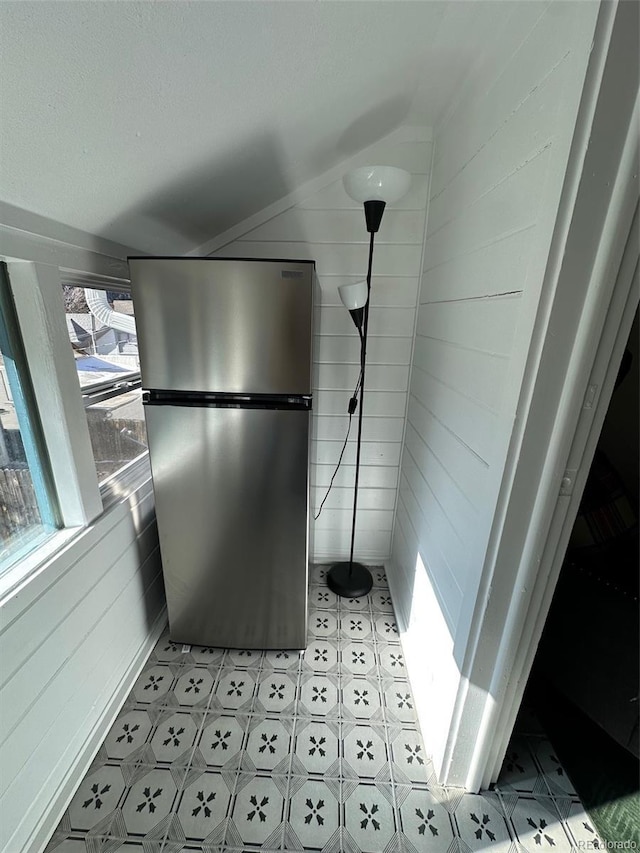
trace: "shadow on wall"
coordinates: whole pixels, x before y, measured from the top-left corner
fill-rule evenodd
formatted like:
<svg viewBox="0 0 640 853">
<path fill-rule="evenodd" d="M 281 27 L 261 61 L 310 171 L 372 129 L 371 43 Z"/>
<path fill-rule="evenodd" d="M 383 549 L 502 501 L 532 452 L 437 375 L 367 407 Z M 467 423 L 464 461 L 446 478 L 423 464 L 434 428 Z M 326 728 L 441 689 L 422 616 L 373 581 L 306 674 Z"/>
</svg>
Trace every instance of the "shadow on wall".
<svg viewBox="0 0 640 853">
<path fill-rule="evenodd" d="M 125 499 L 128 509 L 126 524 L 133 528 L 133 538 L 138 568 L 134 580 L 140 600 L 144 608 L 145 625 L 148 636 L 153 629 L 159 616 L 166 604 L 166 599 L 160 554 L 158 532 L 153 499 L 149 497 L 140 499 L 139 493 L 135 492 Z"/>
<path fill-rule="evenodd" d="M 412 99 L 405 95 L 398 95 L 387 99 L 361 115 L 357 118 L 347 127 L 336 141 L 335 150 L 341 160 L 352 157 L 361 151 L 379 141 L 402 125 L 410 110 Z M 335 159 L 330 162 L 318 162 L 324 171 L 335 164 Z"/>
<path fill-rule="evenodd" d="M 290 176 L 295 169 L 299 171 L 305 164 L 286 162 L 282 145 L 275 134 L 266 130 L 241 141 L 231 149 L 216 153 L 195 168 L 185 172 L 179 163 L 162 188 L 148 196 L 107 225 L 102 232 L 103 237 L 128 245 L 134 242 L 131 234 L 145 235 L 143 240 L 137 240 L 142 251 L 160 254 L 184 254 L 189 252 L 289 194 L 295 188 Z M 400 126 L 408 113 L 411 101 L 406 95 L 397 95 L 386 100 L 359 116 L 336 139 L 326 138 L 319 127 L 317 150 L 308 158 L 304 180 L 312 179 L 376 142 Z M 291 240 L 304 239 L 303 235 L 291 234 Z"/>
<path fill-rule="evenodd" d="M 291 189 L 284 177 L 285 173 L 280 147 L 273 135 L 263 133 L 241 143 L 231 150 L 217 154 L 188 172 L 180 171 L 180 163 L 162 189 L 148 196 L 103 228 L 102 236 L 129 245 L 133 242 L 131 234 L 148 234 L 148 238 L 139 242 L 141 250 L 156 254 L 178 255 L 187 253 L 278 199 L 287 195 Z"/>
</svg>

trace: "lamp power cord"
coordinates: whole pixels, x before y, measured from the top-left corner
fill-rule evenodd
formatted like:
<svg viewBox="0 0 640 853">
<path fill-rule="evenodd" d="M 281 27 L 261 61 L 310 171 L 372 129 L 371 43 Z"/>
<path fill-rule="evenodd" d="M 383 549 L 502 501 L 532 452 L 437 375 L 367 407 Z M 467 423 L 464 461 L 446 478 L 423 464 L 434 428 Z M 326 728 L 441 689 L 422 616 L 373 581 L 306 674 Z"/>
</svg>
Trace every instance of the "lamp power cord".
<svg viewBox="0 0 640 853">
<path fill-rule="evenodd" d="M 317 514 L 314 515 L 314 520 L 318 519 L 322 511 L 324 505 L 329 495 L 340 467 L 349 438 L 353 415 L 357 409 L 358 401 L 358 393 L 362 380 L 363 369 L 361 368 L 355 389 L 349 400 L 348 407 L 348 413 L 349 417 L 347 430 L 343 444 L 337 464 L 330 481 L 329 485 L 318 510 Z"/>
</svg>

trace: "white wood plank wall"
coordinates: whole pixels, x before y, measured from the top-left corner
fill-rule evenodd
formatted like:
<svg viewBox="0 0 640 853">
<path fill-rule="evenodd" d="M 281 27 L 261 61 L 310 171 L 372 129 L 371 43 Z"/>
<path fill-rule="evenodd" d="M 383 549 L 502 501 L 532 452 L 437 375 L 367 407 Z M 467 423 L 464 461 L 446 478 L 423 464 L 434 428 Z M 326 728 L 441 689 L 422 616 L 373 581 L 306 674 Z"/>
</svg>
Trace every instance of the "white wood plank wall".
<svg viewBox="0 0 640 853">
<path fill-rule="evenodd" d="M 372 291 L 356 546 L 356 558 L 379 563 L 389 557 L 406 404 L 423 238 L 431 144 L 425 131 L 424 138 L 401 142 L 384 141 L 367 152 L 367 161 L 399 166 L 413 173 L 412 187 L 406 197 L 386 211 L 376 242 Z M 311 465 L 311 508 L 317 511 L 338 459 L 348 425 L 347 404 L 357 380 L 359 365 L 359 343 L 356 330 L 338 295 L 337 286 L 366 278 L 368 241 L 362 206 L 352 201 L 344 191 L 341 178 L 332 181 L 215 252 L 219 256 L 315 259 L 318 281 L 314 351 L 314 417 Z M 342 467 L 314 529 L 312 561 L 349 557 L 357 426 L 355 417 Z"/>
<path fill-rule="evenodd" d="M 427 230 L 392 559 L 389 569 L 392 592 L 405 629 L 408 664 L 428 745 L 438 763 L 449 735 L 466 645 L 511 436 L 563 182 L 597 14 L 597 4 L 508 4 L 503 28 L 463 88 L 448 116 L 435 133 Z"/>
<path fill-rule="evenodd" d="M 86 771 L 84 764 L 103 739 L 116 703 L 123 701 L 163 621 L 164 599 L 152 490 L 150 480 L 125 502 L 116 505 L 52 560 L 24 589 L 0 602 L 0 706 L 2 710 L 0 736 L 0 851 L 42 850 L 46 838 L 61 817 L 65 802 Z"/>
</svg>

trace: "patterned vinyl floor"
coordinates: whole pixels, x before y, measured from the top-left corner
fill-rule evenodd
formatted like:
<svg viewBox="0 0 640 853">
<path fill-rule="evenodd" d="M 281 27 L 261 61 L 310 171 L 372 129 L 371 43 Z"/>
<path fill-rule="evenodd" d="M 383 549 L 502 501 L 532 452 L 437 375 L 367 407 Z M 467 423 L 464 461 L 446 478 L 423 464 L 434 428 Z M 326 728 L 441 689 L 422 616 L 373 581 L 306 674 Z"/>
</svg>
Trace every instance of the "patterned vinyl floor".
<svg viewBox="0 0 640 853">
<path fill-rule="evenodd" d="M 186 654 L 165 635 L 160 639 L 49 844 L 46 853 L 110 853 L 240 853 L 244 851 L 331 851 L 335 853 L 467 853 L 484 850 L 518 853 L 551 849 L 561 853 L 598 846 L 596 834 L 552 749 L 532 720 L 512 741 L 497 788 L 477 796 L 438 786 L 418 728 L 384 571 L 374 569 L 375 587 L 366 599 L 338 600 L 323 583 L 325 567 L 315 566 L 310 591 L 310 643 L 305 653 L 244 651 L 194 647 Z"/>
</svg>

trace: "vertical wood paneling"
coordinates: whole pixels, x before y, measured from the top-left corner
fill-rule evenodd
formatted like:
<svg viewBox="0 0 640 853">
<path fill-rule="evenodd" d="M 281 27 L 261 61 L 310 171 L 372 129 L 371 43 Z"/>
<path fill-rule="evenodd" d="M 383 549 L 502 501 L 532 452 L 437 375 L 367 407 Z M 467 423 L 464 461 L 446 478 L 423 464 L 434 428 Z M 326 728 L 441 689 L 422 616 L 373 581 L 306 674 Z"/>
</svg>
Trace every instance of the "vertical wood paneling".
<svg viewBox="0 0 640 853">
<path fill-rule="evenodd" d="M 336 180 L 301 201 L 296 207 L 300 209 L 321 210 L 328 211 L 348 209 L 360 210 L 360 205 L 352 200 L 344 191 L 341 180 Z M 396 148 L 395 152 L 391 151 L 388 157 L 384 162 L 407 169 L 412 172 L 412 183 L 407 194 L 394 205 L 395 210 L 411 210 L 424 211 L 428 184 L 428 173 L 421 173 L 410 168 L 411 164 L 406 162 L 403 166 L 400 149 Z M 414 155 L 419 159 L 412 165 L 424 170 L 429 170 L 429 156 L 425 159 L 424 154 L 423 143 L 416 143 L 418 149 Z M 384 153 L 381 149 L 376 156 L 380 157 Z"/>
<path fill-rule="evenodd" d="M 510 233 L 501 239 L 480 247 L 473 251 L 467 251 L 440 264 L 434 264 L 432 259 L 425 255 L 425 272 L 428 266 L 429 280 L 429 288 L 424 297 L 432 304 L 439 301 L 463 299 L 484 298 L 500 294 L 518 292 L 517 283 L 528 261 L 529 241 L 535 225 L 531 225 L 521 230 Z"/>
<path fill-rule="evenodd" d="M 366 406 L 367 414 L 373 416 L 404 417 L 406 400 L 406 394 L 402 391 L 396 392 L 368 390 L 366 398 Z M 343 395 L 336 395 L 331 391 L 319 390 L 314 396 L 314 404 L 317 412 L 321 412 L 325 415 L 338 415 L 345 418 Z"/>
<path fill-rule="evenodd" d="M 469 349 L 462 346 L 434 339 L 417 334 L 414 352 L 414 363 L 441 383 L 453 389 L 478 405 L 496 411 L 500 411 L 509 366 L 507 358 L 484 351 Z"/>
<path fill-rule="evenodd" d="M 406 405 L 424 230 L 428 172 L 431 156 L 430 141 L 382 143 L 375 150 L 375 160 L 412 171 L 412 188 L 405 198 L 385 211 L 374 257 L 364 420 L 361 481 L 364 490 L 356 546 L 356 557 L 380 562 L 390 555 L 392 518 Z M 368 240 L 362 207 L 348 197 L 339 179 L 326 185 L 284 212 L 253 228 L 215 253 L 219 256 L 314 259 L 320 284 L 317 290 L 314 386 L 314 440 L 312 444 L 312 512 L 317 511 L 340 454 L 348 423 L 347 404 L 358 377 L 359 346 L 355 327 L 339 299 L 337 286 L 366 278 Z M 342 559 L 348 557 L 357 423 L 354 419 L 343 463 L 345 467 L 336 478 L 340 491 L 331 495 L 315 527 L 313 560 Z"/>
<path fill-rule="evenodd" d="M 401 442 L 403 434 L 404 418 L 369 417 L 363 424 L 362 441 Z M 343 440 L 345 432 L 344 425 L 344 418 L 337 416 L 331 416 L 317 415 L 313 421 L 312 438 L 321 441 L 328 441 Z"/>
<path fill-rule="evenodd" d="M 419 287 L 419 276 L 405 277 L 396 276 L 388 277 L 373 274 L 372 279 L 372 308 L 378 309 L 382 307 L 393 308 L 415 308 Z M 319 300 L 322 305 L 343 307 L 339 297 L 338 287 L 344 284 L 355 283 L 363 279 L 361 275 L 345 276 L 318 276 L 319 294 Z"/>
<path fill-rule="evenodd" d="M 14 596 L 0 602 L 0 655 L 4 663 L 0 676 L 0 703 L 3 709 L 0 733 L 0 812 L 4 815 L 0 830 L 0 850 L 27 850 L 28 841 L 48 814 L 48 825 L 53 829 L 61 815 L 54 810 L 65 805 L 57 799 L 82 757 L 102 718 L 109 715 L 113 699 L 133 665 L 144 662 L 152 627 L 165 606 L 151 485 L 149 481 L 126 502 L 116 505 L 51 561 L 46 570 L 55 579 L 36 596 Z"/>
<path fill-rule="evenodd" d="M 481 352 L 488 352 L 494 355 L 508 356 L 512 350 L 516 322 L 520 308 L 520 293 L 487 297 L 469 300 L 457 300 L 424 304 L 420 308 L 416 333 L 419 336 L 452 344 Z"/>
<path fill-rule="evenodd" d="M 371 464 L 366 466 L 361 466 L 360 477 L 360 488 L 382 491 L 391 491 L 395 494 L 398 477 L 398 466 L 378 466 Z M 316 497 L 318 507 L 323 496 L 335 472 L 335 466 L 327 464 L 313 464 L 310 470 L 310 478 L 311 486 L 324 487 Z M 353 485 L 355 474 L 355 465 L 342 464 L 334 479 L 334 488 L 343 488 L 353 496 Z"/>
<path fill-rule="evenodd" d="M 411 339 L 413 333 L 415 313 L 415 308 L 405 308 L 387 307 L 376 310 L 372 307 L 370 314 L 369 331 L 372 346 L 375 347 L 377 337 L 403 337 Z M 341 335 L 350 336 L 357 335 L 349 314 L 342 305 L 334 307 L 330 306 L 321 306 L 318 329 L 320 335 Z"/>
<path fill-rule="evenodd" d="M 349 210 L 321 209 L 310 210 L 295 208 L 290 209 L 249 232 L 241 238 L 241 242 L 252 241 L 282 242 L 283 238 L 290 242 L 295 241 L 302 241 L 314 244 L 327 243 L 331 244 L 340 243 L 364 244 L 368 246 L 368 233 L 362 227 L 362 211 L 358 208 Z M 390 210 L 391 216 L 384 217 L 376 239 L 377 245 L 396 244 L 421 245 L 423 236 L 424 224 L 423 212 L 419 210 L 414 211 Z"/>
<path fill-rule="evenodd" d="M 436 132 L 416 334 L 389 583 L 406 623 L 408 643 L 421 651 L 407 655 L 410 677 L 419 684 L 429 681 L 429 694 L 439 701 L 418 709 L 438 769 L 451 734 L 452 716 L 472 616 L 512 434 L 571 143 L 598 8 L 588 5 L 552 3 L 534 10 L 529 3 L 510 7 L 508 20 L 481 62 L 473 71 L 444 124 Z"/>
<path fill-rule="evenodd" d="M 490 456 L 498 421 L 496 413 L 487 408 L 481 407 L 473 400 L 433 377 L 413 362 L 409 408 L 414 400 L 420 403 L 433 419 L 433 424 L 438 424 L 448 431 L 463 446 L 456 449 L 464 455 L 468 450 L 486 464 Z"/>
<path fill-rule="evenodd" d="M 352 335 L 348 336 L 327 335 L 318 337 L 316 349 L 316 360 L 321 363 L 344 363 L 359 364 L 360 358 L 360 341 Z M 367 349 L 367 364 L 394 364 L 409 365 L 411 358 L 412 342 L 410 337 L 379 337 L 372 337 Z"/>
</svg>

